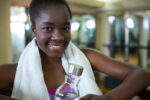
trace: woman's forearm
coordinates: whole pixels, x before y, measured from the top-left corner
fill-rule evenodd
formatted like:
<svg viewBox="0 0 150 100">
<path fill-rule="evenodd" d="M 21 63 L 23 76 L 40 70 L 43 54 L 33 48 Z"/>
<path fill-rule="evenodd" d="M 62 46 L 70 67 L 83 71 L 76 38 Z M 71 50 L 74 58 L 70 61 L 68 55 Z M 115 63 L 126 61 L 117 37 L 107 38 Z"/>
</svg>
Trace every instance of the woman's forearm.
<svg viewBox="0 0 150 100">
<path fill-rule="evenodd" d="M 143 89 L 147 88 L 150 84 L 150 73 L 147 72 L 140 69 L 135 69 L 129 73 L 124 81 L 119 86 L 114 89 L 113 89 L 109 92 L 104 95 L 110 98 L 110 100 L 129 100 L 136 95 L 138 95 Z"/>
<path fill-rule="evenodd" d="M 0 94 L 0 100 L 16 100 L 18 99 L 14 99 L 7 96 L 3 95 Z"/>
</svg>

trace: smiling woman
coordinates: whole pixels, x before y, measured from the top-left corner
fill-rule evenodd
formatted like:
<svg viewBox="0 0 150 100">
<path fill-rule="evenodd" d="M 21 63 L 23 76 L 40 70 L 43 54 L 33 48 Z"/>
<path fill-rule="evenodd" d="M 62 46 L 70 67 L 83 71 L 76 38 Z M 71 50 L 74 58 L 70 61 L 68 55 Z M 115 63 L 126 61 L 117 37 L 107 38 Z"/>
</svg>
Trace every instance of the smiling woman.
<svg viewBox="0 0 150 100">
<path fill-rule="evenodd" d="M 69 16 L 70 16 L 68 12 L 64 7 L 63 5 L 59 4 L 52 4 L 44 8 L 50 10 L 45 10 L 41 9 L 41 13 L 40 13 L 39 17 L 36 18 L 34 24 L 35 22 L 35 26 L 32 26 L 32 30 L 34 35 L 35 35 L 37 39 L 37 43 L 40 49 L 46 53 L 46 55 L 48 55 L 53 58 L 57 56 L 60 57 L 62 53 L 63 53 L 67 46 L 71 38 L 70 29 L 70 20 L 71 20 Z M 61 17 L 61 18 L 59 17 L 60 15 Z M 55 12 L 54 10 L 55 8 Z"/>
<path fill-rule="evenodd" d="M 83 49 L 81 50 L 78 48 L 70 41 L 71 39 L 70 25 L 72 16 L 70 9 L 67 3 L 63 0 L 32 0 L 29 9 L 30 16 L 32 24 L 32 32 L 35 37 L 33 39 L 26 47 L 22 53 L 20 58 L 18 64 L 2 65 L 0 67 L 0 88 L 13 88 L 11 97 L 16 99 L 31 100 L 59 100 L 62 99 L 54 95 L 55 93 L 64 81 L 64 77 L 69 73 L 68 71 L 70 63 L 84 67 L 83 68 L 83 72 L 81 76 L 80 75 L 80 80 L 78 84 L 79 92 L 79 96 L 75 99 L 86 100 L 128 100 L 130 99 L 144 89 L 150 84 L 150 73 L 147 72 L 132 65 L 115 60 L 104 55 L 98 51 L 91 49 Z M 96 84 L 93 72 L 93 69 L 107 74 L 114 77 L 124 80 L 121 85 L 117 87 L 109 92 L 103 95 Z M 0 99 L 6 98 L 7 100 L 11 100 L 13 99 L 0 95 Z M 65 100 L 68 98 L 61 98 Z M 129 92 L 128 90 L 132 88 Z"/>
</svg>

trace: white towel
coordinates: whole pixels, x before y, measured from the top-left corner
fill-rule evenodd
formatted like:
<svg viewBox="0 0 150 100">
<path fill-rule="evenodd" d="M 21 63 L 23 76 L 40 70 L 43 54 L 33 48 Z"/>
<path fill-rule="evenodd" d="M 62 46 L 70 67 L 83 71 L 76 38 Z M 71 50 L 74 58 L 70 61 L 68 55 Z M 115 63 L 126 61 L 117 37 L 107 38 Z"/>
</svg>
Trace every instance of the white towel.
<svg viewBox="0 0 150 100">
<path fill-rule="evenodd" d="M 19 60 L 17 68 L 16 73 L 12 95 L 11 97 L 19 99 L 28 100 L 50 100 L 50 99 L 46 85 L 44 81 L 43 73 L 42 71 L 41 58 L 39 53 L 39 49 L 37 45 L 36 46 L 35 37 L 28 45 L 24 50 Z M 67 74 L 68 68 L 68 64 L 71 63 L 77 64 L 83 66 L 84 69 L 79 83 L 79 89 L 80 97 L 84 96 L 87 94 L 96 94 L 100 95 L 101 93 L 95 82 L 95 80 L 94 75 L 92 71 L 91 66 L 88 60 L 82 52 L 75 46 L 70 42 L 70 43 L 61 58 L 62 58 L 62 64 L 65 71 Z"/>
</svg>

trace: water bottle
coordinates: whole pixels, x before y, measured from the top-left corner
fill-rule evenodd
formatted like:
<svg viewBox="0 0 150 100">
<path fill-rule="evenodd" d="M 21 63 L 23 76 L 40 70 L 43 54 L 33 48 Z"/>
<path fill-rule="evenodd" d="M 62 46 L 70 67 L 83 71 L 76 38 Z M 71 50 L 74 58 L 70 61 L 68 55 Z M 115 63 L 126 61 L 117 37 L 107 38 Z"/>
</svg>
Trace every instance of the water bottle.
<svg viewBox="0 0 150 100">
<path fill-rule="evenodd" d="M 65 80 L 63 84 L 59 87 L 56 93 L 56 97 L 59 97 L 60 99 L 61 100 L 65 100 L 78 98 L 79 96 L 78 84 L 80 79 L 80 77 L 83 71 L 83 67 L 75 64 L 69 64 L 69 68 L 68 73 L 69 74 L 65 75 Z"/>
</svg>

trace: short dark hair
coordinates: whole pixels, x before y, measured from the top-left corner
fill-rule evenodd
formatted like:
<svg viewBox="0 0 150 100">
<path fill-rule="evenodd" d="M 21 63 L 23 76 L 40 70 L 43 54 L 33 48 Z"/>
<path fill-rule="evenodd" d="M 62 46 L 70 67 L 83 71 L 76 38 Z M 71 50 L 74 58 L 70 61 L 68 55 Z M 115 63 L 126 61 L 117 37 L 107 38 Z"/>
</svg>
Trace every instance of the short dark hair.
<svg viewBox="0 0 150 100">
<path fill-rule="evenodd" d="M 69 13 L 70 17 L 71 18 L 72 18 L 72 14 L 69 6 L 65 0 L 32 0 L 29 6 L 29 10 L 30 18 L 31 21 L 33 26 L 35 26 L 35 18 L 39 16 L 39 14 L 40 10 L 50 4 L 60 4 L 64 5 L 67 9 Z"/>
</svg>

